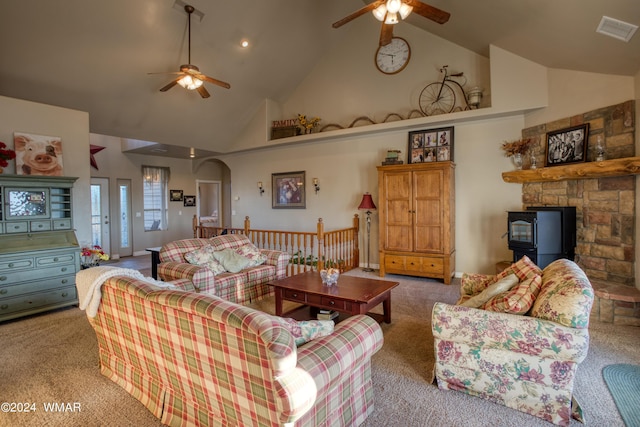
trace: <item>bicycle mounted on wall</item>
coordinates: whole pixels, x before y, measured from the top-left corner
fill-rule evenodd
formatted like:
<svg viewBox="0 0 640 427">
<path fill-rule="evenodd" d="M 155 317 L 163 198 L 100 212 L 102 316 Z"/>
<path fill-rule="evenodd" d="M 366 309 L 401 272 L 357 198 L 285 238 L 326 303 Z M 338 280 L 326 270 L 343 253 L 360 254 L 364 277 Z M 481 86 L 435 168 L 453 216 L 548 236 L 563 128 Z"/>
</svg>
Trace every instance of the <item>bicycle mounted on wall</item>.
<svg viewBox="0 0 640 427">
<path fill-rule="evenodd" d="M 444 65 L 439 71 L 444 74 L 441 81 L 431 83 L 424 87 L 419 96 L 419 102 L 420 110 L 427 116 L 449 113 L 455 111 L 469 110 L 473 108 L 478 108 L 482 95 L 482 91 L 478 88 L 472 89 L 468 95 L 463 88 L 466 83 L 466 76 L 462 84 L 452 78 L 463 78 L 463 72 L 453 73 L 448 72 L 448 65 Z M 455 91 L 449 83 L 453 83 L 459 89 L 465 104 L 461 107 L 456 107 L 456 96 Z"/>
</svg>

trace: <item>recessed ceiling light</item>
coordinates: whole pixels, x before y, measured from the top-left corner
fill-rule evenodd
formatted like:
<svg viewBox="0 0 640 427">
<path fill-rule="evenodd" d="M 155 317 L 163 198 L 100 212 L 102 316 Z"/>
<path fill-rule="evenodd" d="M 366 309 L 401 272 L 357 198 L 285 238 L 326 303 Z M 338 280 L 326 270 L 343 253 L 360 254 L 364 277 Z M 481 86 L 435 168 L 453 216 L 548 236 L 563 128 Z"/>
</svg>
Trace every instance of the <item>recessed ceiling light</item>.
<svg viewBox="0 0 640 427">
<path fill-rule="evenodd" d="M 596 32 L 618 39 L 623 41 L 628 42 L 634 34 L 638 28 L 638 26 L 629 23 L 605 16 L 603 16 L 596 30 Z"/>
<path fill-rule="evenodd" d="M 241 45 L 244 49 L 245 48 L 249 46 L 249 44 L 248 40 L 244 39 L 241 41 Z"/>
</svg>

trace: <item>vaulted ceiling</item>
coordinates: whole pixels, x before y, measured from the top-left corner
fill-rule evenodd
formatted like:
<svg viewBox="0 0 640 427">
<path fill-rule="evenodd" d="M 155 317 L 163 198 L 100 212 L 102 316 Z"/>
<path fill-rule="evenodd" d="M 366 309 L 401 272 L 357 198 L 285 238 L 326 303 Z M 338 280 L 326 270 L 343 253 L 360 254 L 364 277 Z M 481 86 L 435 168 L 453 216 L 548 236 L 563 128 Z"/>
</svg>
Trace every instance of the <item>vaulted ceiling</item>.
<svg viewBox="0 0 640 427">
<path fill-rule="evenodd" d="M 367 4 L 361 0 L 192 0 L 188 2 L 204 15 L 193 14 L 190 61 L 206 74 L 231 84 L 230 90 L 208 85 L 211 98 L 204 99 L 177 86 L 164 94 L 157 90 L 171 80 L 171 75 L 148 75 L 149 72 L 174 72 L 187 62 L 187 17 L 181 0 L 4 0 L 0 5 L 0 95 L 90 112 L 90 132 L 157 143 L 170 147 L 196 147 L 199 152 L 233 152 L 233 143 L 266 98 L 283 103 L 330 47 L 347 35 L 349 24 L 334 30 L 330 24 Z M 428 3 L 449 12 L 452 18 L 443 26 L 414 15 L 397 25 L 414 25 L 485 56 L 491 43 L 547 67 L 632 76 L 640 72 L 640 31 L 627 43 L 595 32 L 603 15 L 640 26 L 640 7 L 635 0 L 433 0 Z M 370 13 L 357 19 L 369 20 L 371 26 L 380 26 Z M 242 38 L 251 41 L 248 48 L 239 47 Z M 188 149 L 182 148 L 177 155 L 188 155 Z"/>
</svg>

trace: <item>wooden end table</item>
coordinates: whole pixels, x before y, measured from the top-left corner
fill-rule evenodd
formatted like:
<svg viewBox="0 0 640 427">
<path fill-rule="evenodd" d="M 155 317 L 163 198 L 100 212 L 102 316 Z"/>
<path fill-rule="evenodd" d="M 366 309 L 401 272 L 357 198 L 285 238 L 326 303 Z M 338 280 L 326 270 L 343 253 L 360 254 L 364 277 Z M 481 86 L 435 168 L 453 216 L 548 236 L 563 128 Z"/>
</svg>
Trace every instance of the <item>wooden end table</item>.
<svg viewBox="0 0 640 427">
<path fill-rule="evenodd" d="M 383 304 L 383 321 L 391 324 L 391 289 L 398 286 L 399 282 L 340 275 L 337 285 L 329 286 L 322 284 L 319 272 L 309 271 L 304 273 L 277 280 L 270 283 L 275 289 L 275 312 L 278 317 L 289 314 L 283 312 L 283 301 L 286 300 L 301 303 L 319 309 L 326 309 L 351 314 L 366 314 L 374 307 L 381 303 Z"/>
</svg>

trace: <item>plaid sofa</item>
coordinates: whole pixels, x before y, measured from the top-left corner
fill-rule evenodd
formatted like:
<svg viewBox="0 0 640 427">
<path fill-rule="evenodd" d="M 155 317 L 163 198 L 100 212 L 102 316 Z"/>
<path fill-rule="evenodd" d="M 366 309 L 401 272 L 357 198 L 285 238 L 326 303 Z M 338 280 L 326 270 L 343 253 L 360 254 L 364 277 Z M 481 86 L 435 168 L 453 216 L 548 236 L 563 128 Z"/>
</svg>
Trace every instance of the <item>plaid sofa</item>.
<svg viewBox="0 0 640 427">
<path fill-rule="evenodd" d="M 189 280 L 197 292 L 201 292 L 215 295 L 232 302 L 243 304 L 259 300 L 274 293 L 273 288 L 268 282 L 286 277 L 286 270 L 290 257 L 286 252 L 263 249 L 259 250 L 268 258 L 264 264 L 248 268 L 237 273 L 227 272 L 215 275 L 208 268 L 190 264 L 185 260 L 185 254 L 209 244 L 217 251 L 225 249 L 236 249 L 251 242 L 245 235 L 237 234 L 215 236 L 209 239 L 192 238 L 174 241 L 166 244 L 162 247 L 159 254 L 160 260 L 157 271 L 159 279 L 166 281 Z"/>
<path fill-rule="evenodd" d="M 101 373 L 119 385 L 141 402 L 167 426 L 355 426 L 361 424 L 374 409 L 371 373 L 371 358 L 383 345 L 383 336 L 379 325 L 367 315 L 353 316 L 336 325 L 333 334 L 297 346 L 283 319 L 206 294 L 172 290 L 160 290 L 135 278 L 117 276 L 106 280 L 102 286 L 102 300 L 96 317 L 88 319 L 97 335 Z"/>
<path fill-rule="evenodd" d="M 442 303 L 435 303 L 432 315 L 432 328 L 435 341 L 435 373 L 439 388 L 460 391 L 498 403 L 544 419 L 557 425 L 569 426 L 571 417 L 584 421 L 583 414 L 573 395 L 574 380 L 578 365 L 587 355 L 589 343 L 588 325 L 594 294 L 588 278 L 578 265 L 566 258 L 555 261 L 542 270 L 525 258 L 498 275 L 463 274 L 459 304 L 509 273 L 517 274 L 521 284 L 534 283 L 539 279 L 541 284 L 532 295 L 517 288 L 507 293 L 507 299 L 500 296 L 495 300 L 487 302 L 481 309 Z M 521 315 L 504 312 L 506 304 Z"/>
</svg>

